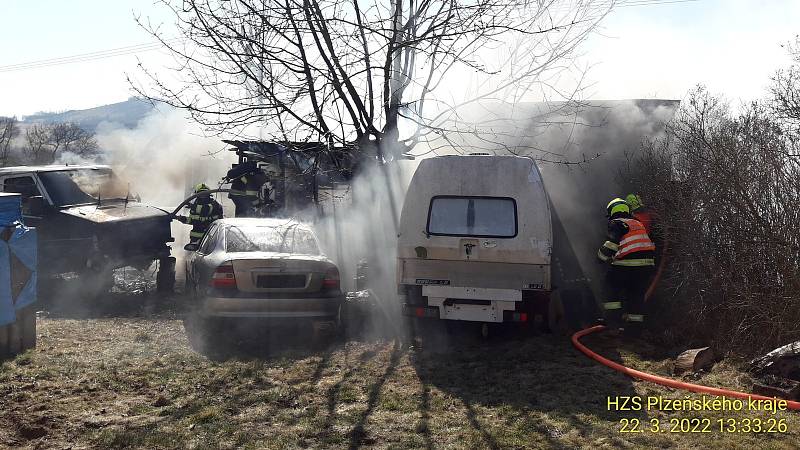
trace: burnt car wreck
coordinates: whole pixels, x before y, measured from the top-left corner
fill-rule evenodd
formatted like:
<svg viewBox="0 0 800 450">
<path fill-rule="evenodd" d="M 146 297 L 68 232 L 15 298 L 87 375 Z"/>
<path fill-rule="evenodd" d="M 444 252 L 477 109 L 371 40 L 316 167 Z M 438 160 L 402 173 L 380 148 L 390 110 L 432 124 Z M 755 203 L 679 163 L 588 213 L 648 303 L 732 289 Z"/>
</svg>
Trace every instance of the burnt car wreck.
<svg viewBox="0 0 800 450">
<path fill-rule="evenodd" d="M 222 140 L 233 147 L 229 149 L 237 155 L 238 163 L 233 165 L 226 178 L 226 182 L 245 172 L 256 173 L 263 182 L 258 190 L 263 207 L 251 215 L 259 217 L 280 217 L 292 214 L 320 203 L 320 194 L 332 189 L 336 184 L 348 185 L 358 170 L 361 162 L 356 157 L 355 147 L 329 147 L 323 143 L 315 142 L 281 142 Z"/>
<path fill-rule="evenodd" d="M 21 194 L 23 218 L 26 225 L 36 227 L 39 233 L 39 257 L 43 277 L 75 273 L 87 283 L 93 283 L 102 291 L 113 287 L 113 269 L 130 266 L 145 270 L 156 260 L 160 263 L 157 278 L 157 289 L 161 292 L 171 292 L 175 282 L 174 271 L 175 261 L 167 244 L 173 241 L 170 229 L 171 218 L 168 212 L 142 203 L 130 190 L 128 184 L 119 179 L 109 166 L 89 165 L 69 166 L 38 166 L 9 167 L 0 169 L 0 187 L 2 191 Z"/>
</svg>

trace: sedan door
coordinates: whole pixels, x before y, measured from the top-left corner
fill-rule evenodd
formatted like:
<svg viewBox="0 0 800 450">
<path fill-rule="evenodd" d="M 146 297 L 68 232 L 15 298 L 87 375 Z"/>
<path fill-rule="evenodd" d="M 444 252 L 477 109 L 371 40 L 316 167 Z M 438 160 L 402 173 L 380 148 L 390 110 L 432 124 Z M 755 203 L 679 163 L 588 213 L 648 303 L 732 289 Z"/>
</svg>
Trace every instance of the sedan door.
<svg viewBox="0 0 800 450">
<path fill-rule="evenodd" d="M 211 227 L 199 242 L 197 251 L 188 252 L 186 259 L 186 288 L 195 295 L 202 292 L 204 287 L 202 283 L 204 279 L 203 273 L 206 265 L 205 261 L 217 246 L 218 237 L 222 235 L 218 231 L 223 227 L 212 223 Z"/>
</svg>

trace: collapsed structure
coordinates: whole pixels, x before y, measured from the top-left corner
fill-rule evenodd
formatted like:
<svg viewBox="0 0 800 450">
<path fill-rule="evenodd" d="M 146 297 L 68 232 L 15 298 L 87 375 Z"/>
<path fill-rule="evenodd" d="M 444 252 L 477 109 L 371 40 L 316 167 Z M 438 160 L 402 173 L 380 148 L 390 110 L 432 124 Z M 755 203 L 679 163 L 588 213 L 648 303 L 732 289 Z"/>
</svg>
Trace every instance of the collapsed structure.
<svg viewBox="0 0 800 450">
<path fill-rule="evenodd" d="M 285 216 L 310 211 L 321 213 L 325 200 L 331 198 L 337 189 L 349 185 L 363 162 L 358 158 L 355 146 L 331 147 L 319 142 L 280 142 L 223 140 L 238 157 L 238 162 L 234 164 L 226 177 L 225 182 L 231 182 L 241 176 L 253 172 L 264 181 L 257 190 L 257 194 L 261 200 L 260 206 L 254 215 L 264 217 Z"/>
</svg>

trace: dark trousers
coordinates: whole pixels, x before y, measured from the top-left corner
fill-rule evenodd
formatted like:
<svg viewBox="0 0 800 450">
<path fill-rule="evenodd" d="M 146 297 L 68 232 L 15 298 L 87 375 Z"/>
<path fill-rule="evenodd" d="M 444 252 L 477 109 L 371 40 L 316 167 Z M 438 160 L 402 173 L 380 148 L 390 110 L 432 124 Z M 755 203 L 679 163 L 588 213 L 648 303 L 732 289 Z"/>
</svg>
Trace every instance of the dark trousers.
<svg viewBox="0 0 800 450">
<path fill-rule="evenodd" d="M 208 228 L 208 225 L 194 225 L 190 232 L 189 241 L 190 244 L 198 244 L 204 235 Z"/>
<path fill-rule="evenodd" d="M 234 204 L 235 208 L 235 217 L 255 217 L 253 205 L 254 198 L 247 196 L 231 196 L 230 198 Z"/>
<path fill-rule="evenodd" d="M 654 270 L 653 266 L 633 267 L 612 265 L 606 276 L 607 295 L 604 300 L 605 318 L 608 325 L 613 328 L 624 327 L 626 331 L 635 334 L 643 329 L 644 321 L 644 297 L 652 278 Z"/>
</svg>

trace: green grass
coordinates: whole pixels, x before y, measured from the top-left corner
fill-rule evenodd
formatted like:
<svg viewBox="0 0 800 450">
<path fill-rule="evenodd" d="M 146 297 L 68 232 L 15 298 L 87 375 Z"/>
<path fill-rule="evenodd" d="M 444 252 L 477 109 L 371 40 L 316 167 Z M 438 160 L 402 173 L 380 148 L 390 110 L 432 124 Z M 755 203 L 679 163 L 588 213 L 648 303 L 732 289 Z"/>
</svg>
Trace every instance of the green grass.
<svg viewBox="0 0 800 450">
<path fill-rule="evenodd" d="M 253 356 L 238 356 L 224 361 L 212 360 L 190 349 L 179 321 L 154 319 L 50 320 L 39 321 L 40 338 L 38 348 L 0 365 L 0 447 L 25 446 L 116 448 L 341 448 L 345 447 L 410 448 L 693 448 L 794 448 L 800 437 L 800 420 L 795 412 L 777 415 L 787 421 L 788 433 L 770 435 L 746 433 L 620 433 L 620 420 L 636 418 L 644 422 L 657 418 L 662 422 L 697 417 L 716 419 L 769 417 L 762 413 L 617 412 L 606 409 L 608 395 L 683 397 L 688 394 L 632 380 L 595 363 L 576 352 L 565 338 L 551 336 L 522 339 L 512 336 L 487 342 L 444 335 L 428 340 L 385 339 L 347 342 L 320 349 L 299 348 Z M 643 370 L 670 376 L 669 354 L 658 356 L 643 343 L 618 345 L 603 339 L 588 338 L 586 343 L 607 356 Z M 733 361 L 723 361 L 694 382 L 737 389 L 749 389 L 750 379 Z M 19 434 L 21 425 L 46 427 L 47 436 L 30 442 Z"/>
</svg>

